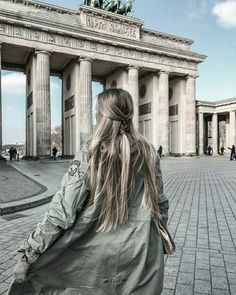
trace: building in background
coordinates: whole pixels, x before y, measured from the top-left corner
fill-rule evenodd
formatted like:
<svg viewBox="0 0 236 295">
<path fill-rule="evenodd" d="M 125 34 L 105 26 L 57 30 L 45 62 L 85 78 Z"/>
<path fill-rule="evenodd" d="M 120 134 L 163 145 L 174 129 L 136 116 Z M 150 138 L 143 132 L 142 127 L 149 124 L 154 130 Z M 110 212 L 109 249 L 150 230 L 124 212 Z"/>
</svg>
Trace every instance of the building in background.
<svg viewBox="0 0 236 295">
<path fill-rule="evenodd" d="M 128 90 L 133 97 L 135 110 L 134 115 L 134 125 L 157 147 L 162 144 L 164 154 L 183 155 L 196 154 L 197 146 L 197 130 L 195 90 L 196 80 L 198 76 L 198 64 L 204 61 L 205 56 L 191 51 L 192 40 L 143 28 L 143 21 L 132 17 L 121 15 L 84 5 L 75 10 L 66 9 L 37 1 L 12 0 L 0 0 L 0 41 L 1 45 L 0 56 L 0 65 L 2 69 L 23 71 L 26 75 L 26 155 L 31 156 L 47 157 L 51 155 L 50 75 L 58 75 L 62 80 L 62 151 L 64 156 L 73 156 L 81 150 L 92 131 L 92 81 L 98 81 L 103 84 L 104 88 L 119 87 Z M 0 139 L 2 126 L 0 123 Z"/>
<path fill-rule="evenodd" d="M 200 155 L 205 154 L 208 145 L 212 146 L 213 152 L 213 156 L 222 152 L 220 150 L 223 146 L 225 152 L 229 153 L 228 147 L 232 147 L 232 145 L 236 145 L 236 98 L 232 98 L 214 102 L 202 101 L 197 101 L 196 108 L 197 106 L 197 112 L 198 138 L 197 142 L 198 152 Z"/>
</svg>

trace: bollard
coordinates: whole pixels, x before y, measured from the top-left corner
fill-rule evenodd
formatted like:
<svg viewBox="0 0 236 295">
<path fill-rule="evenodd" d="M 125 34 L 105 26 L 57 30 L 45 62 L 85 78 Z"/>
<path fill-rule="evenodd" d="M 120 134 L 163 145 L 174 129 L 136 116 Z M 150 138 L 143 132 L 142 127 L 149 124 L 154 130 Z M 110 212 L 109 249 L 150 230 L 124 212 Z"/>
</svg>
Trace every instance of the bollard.
<svg viewBox="0 0 236 295">
<path fill-rule="evenodd" d="M 19 163 L 19 154 L 17 154 L 17 160 Z"/>
</svg>

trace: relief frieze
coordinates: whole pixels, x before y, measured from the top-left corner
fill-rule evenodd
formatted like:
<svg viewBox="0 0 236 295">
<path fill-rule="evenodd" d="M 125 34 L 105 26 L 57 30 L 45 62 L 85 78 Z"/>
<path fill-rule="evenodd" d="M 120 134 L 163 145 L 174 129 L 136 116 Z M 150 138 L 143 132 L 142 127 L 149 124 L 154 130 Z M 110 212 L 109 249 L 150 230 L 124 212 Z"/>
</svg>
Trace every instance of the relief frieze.
<svg viewBox="0 0 236 295">
<path fill-rule="evenodd" d="M 173 57 L 165 56 L 151 52 L 147 52 L 139 50 L 119 47 L 115 45 L 111 45 L 102 43 L 97 43 L 93 41 L 89 41 L 81 40 L 75 37 L 69 37 L 61 35 L 56 33 L 52 33 L 44 32 L 33 29 L 21 27 L 17 27 L 13 25 L 4 24 L 0 24 L 0 35 L 3 35 L 27 40 L 40 42 L 62 46 L 72 48 L 84 50 L 90 52 L 95 52 L 99 54 L 105 54 L 119 57 L 130 58 L 143 61 L 172 66 L 180 67 L 193 70 L 197 70 L 197 63 L 193 61 L 186 60 Z"/>
<path fill-rule="evenodd" d="M 90 42 L 90 50 L 93 51 L 98 52 L 99 48 L 99 45 L 96 43 Z"/>
<path fill-rule="evenodd" d="M 0 24 L 0 30 L 1 32 L 5 32 L 6 30 L 6 25 Z"/>
<path fill-rule="evenodd" d="M 86 26 L 90 28 L 95 29 L 101 30 L 105 32 L 116 33 L 114 34 L 124 35 L 130 37 L 136 38 L 137 36 L 136 28 L 130 25 L 121 24 L 117 22 L 112 21 L 99 18 L 90 16 L 87 16 L 86 21 Z"/>
<path fill-rule="evenodd" d="M 50 34 L 48 36 L 48 42 L 51 43 L 55 43 L 55 36 Z"/>
<path fill-rule="evenodd" d="M 23 29 L 19 28 L 15 28 L 14 33 L 14 35 L 18 36 L 23 37 Z"/>
</svg>

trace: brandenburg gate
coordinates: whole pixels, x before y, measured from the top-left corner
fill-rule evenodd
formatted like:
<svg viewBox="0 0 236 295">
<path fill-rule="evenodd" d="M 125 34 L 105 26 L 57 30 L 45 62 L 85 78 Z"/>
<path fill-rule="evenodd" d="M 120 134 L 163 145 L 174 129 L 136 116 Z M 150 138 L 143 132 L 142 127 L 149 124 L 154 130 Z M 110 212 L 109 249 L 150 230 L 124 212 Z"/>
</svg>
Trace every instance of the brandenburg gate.
<svg viewBox="0 0 236 295">
<path fill-rule="evenodd" d="M 26 76 L 26 145 L 27 155 L 44 157 L 50 155 L 51 151 L 50 75 L 56 75 L 62 79 L 62 110 L 63 155 L 68 156 L 75 155 L 83 146 L 92 131 L 92 81 L 97 81 L 103 84 L 105 89 L 111 87 L 118 87 L 129 91 L 133 98 L 135 109 L 134 123 L 137 129 L 153 143 L 156 148 L 162 144 L 164 154 L 196 154 L 196 116 L 195 83 L 198 73 L 197 68 L 199 63 L 203 62 L 205 56 L 195 53 L 191 51 L 192 40 L 163 33 L 144 28 L 142 20 L 82 4 L 77 10 L 71 10 L 31 0 L 0 0 L 0 69 L 23 71 Z M 2 120 L 0 116 L 0 150 L 2 143 Z"/>
</svg>

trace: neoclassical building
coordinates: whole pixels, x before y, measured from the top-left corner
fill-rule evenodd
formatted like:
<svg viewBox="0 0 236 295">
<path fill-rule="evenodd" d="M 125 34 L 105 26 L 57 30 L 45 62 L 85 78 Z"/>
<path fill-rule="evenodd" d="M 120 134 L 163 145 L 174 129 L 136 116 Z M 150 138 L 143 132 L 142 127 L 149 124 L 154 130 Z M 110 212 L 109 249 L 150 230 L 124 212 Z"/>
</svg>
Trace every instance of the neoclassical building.
<svg viewBox="0 0 236 295">
<path fill-rule="evenodd" d="M 228 147 L 236 146 L 236 98 L 232 98 L 214 102 L 204 101 L 197 101 L 196 107 L 197 111 L 197 121 L 198 131 L 197 150 L 200 155 L 204 154 L 209 144 L 213 150 L 213 155 L 220 153 L 220 148 L 224 147 L 225 151 L 229 153 Z"/>
<path fill-rule="evenodd" d="M 131 17 L 119 15 L 99 9 L 83 5 L 76 10 L 71 10 L 31 0 L 0 0 L 0 69 L 23 71 L 26 76 L 26 143 L 28 156 L 50 156 L 51 148 L 50 75 L 55 75 L 62 79 L 62 99 L 63 152 L 66 157 L 76 154 L 82 147 L 92 131 L 92 81 L 97 81 L 103 84 L 104 88 L 119 87 L 128 90 L 132 95 L 135 107 L 134 124 L 156 147 L 162 145 L 165 154 L 175 154 L 182 155 L 195 154 L 197 146 L 195 84 L 198 73 L 198 64 L 204 61 L 205 56 L 191 51 L 192 40 L 159 32 L 144 28 L 141 20 Z M 0 150 L 2 139 L 2 120 L 0 116 Z M 200 124 L 202 124 L 202 112 L 199 112 Z M 196 108 L 201 109 L 201 101 Z M 200 141 L 202 147 L 202 135 Z"/>
</svg>

